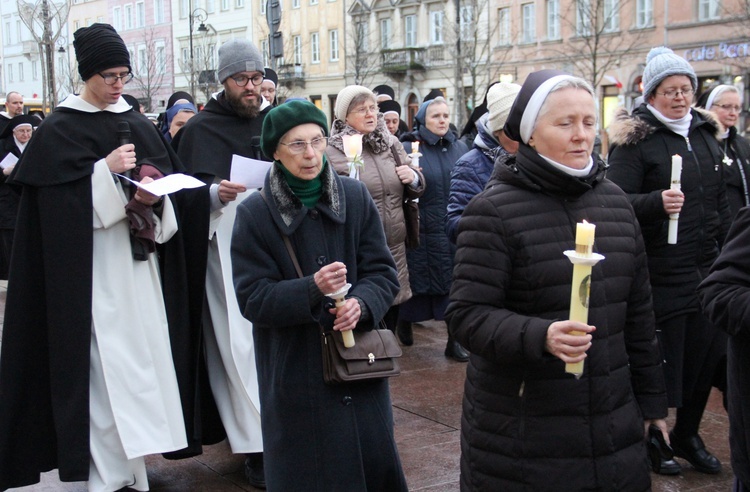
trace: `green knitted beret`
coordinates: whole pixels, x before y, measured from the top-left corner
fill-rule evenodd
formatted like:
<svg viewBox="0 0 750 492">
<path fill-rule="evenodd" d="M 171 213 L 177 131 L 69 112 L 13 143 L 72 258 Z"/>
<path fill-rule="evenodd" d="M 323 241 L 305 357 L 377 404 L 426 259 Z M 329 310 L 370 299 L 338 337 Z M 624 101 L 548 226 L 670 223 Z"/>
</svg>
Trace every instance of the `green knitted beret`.
<svg viewBox="0 0 750 492">
<path fill-rule="evenodd" d="M 284 103 L 270 110 L 265 117 L 263 123 L 261 137 L 261 149 L 267 158 L 272 159 L 281 138 L 289 131 L 297 126 L 309 123 L 313 123 L 318 125 L 323 129 L 325 136 L 329 136 L 328 124 L 325 114 L 312 103 L 305 100 L 292 100 Z"/>
</svg>

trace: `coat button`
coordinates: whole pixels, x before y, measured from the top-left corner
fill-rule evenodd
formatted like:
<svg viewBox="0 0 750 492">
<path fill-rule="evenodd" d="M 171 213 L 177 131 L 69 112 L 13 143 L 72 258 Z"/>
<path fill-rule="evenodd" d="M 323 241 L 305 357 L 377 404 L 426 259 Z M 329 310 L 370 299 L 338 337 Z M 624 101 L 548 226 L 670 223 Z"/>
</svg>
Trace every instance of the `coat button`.
<svg viewBox="0 0 750 492">
<path fill-rule="evenodd" d="M 319 266 L 323 266 L 327 264 L 328 264 L 327 259 L 325 256 L 319 256 L 318 258 L 317 256 L 316 262 Z"/>
<path fill-rule="evenodd" d="M 352 404 L 352 399 L 350 396 L 346 396 L 342 398 L 342 403 L 344 406 L 348 406 Z"/>
</svg>

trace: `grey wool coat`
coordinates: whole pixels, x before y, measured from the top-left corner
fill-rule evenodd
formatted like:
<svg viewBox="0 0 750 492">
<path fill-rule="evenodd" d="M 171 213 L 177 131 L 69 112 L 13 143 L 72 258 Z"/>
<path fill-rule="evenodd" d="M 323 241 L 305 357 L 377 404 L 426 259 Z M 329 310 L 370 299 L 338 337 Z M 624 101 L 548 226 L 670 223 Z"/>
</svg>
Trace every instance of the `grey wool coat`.
<svg viewBox="0 0 750 492">
<path fill-rule="evenodd" d="M 239 305 L 245 317 L 252 322 L 259 382 L 266 482 L 269 491 L 391 491 L 407 490 L 393 434 L 393 417 L 387 380 L 330 386 L 323 382 L 319 322 L 325 323 L 327 298 L 323 297 L 313 280 L 313 274 L 328 262 L 341 261 L 347 265 L 347 280 L 353 286 L 349 293 L 361 301 L 368 316 L 355 329 L 370 329 L 387 311 L 399 289 L 394 261 L 387 247 L 378 212 L 364 184 L 351 179 L 338 177 L 327 164 L 322 172 L 323 194 L 313 210 L 305 207 L 291 191 L 276 162 L 267 176 L 264 188 L 267 202 L 257 193 L 250 196 L 238 207 L 232 243 L 233 277 Z M 282 239 L 281 233 L 288 235 L 305 277 L 299 278 Z"/>
</svg>

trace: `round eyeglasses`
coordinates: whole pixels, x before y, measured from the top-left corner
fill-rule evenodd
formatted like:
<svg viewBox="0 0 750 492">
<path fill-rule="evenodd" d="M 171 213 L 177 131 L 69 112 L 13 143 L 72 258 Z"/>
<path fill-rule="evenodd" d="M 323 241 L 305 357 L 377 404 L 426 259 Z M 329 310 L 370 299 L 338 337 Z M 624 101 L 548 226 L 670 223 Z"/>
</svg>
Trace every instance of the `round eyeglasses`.
<svg viewBox="0 0 750 492">
<path fill-rule="evenodd" d="M 288 143 L 280 142 L 278 143 L 286 146 L 292 154 L 300 154 L 306 151 L 308 144 L 316 151 L 321 151 L 325 150 L 327 146 L 328 138 L 326 137 L 318 137 L 308 142 L 306 141 L 296 141 Z"/>
<path fill-rule="evenodd" d="M 259 73 L 250 77 L 243 74 L 235 75 L 230 77 L 235 83 L 238 87 L 245 87 L 250 80 L 253 86 L 259 86 L 262 82 L 264 80 L 264 76 Z"/>
<path fill-rule="evenodd" d="M 125 73 L 118 74 L 112 73 L 98 73 L 104 80 L 105 84 L 110 85 L 114 85 L 118 81 L 122 81 L 123 85 L 129 83 L 133 79 L 133 75 L 130 71 Z"/>
</svg>

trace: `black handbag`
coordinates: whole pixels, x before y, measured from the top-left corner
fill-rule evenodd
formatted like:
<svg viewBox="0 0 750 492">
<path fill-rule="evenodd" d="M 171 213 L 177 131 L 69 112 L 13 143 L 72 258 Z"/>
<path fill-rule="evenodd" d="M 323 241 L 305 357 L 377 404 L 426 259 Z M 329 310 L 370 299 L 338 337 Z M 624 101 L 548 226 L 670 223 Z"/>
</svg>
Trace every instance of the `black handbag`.
<svg viewBox="0 0 750 492">
<path fill-rule="evenodd" d="M 415 199 L 407 198 L 405 191 L 402 205 L 406 231 L 405 245 L 408 250 L 419 248 L 419 223 L 420 219 L 418 203 Z M 397 152 L 393 146 L 391 146 L 391 151 L 397 166 L 402 165 L 406 165 L 401 163 Z"/>
<path fill-rule="evenodd" d="M 402 351 L 393 332 L 387 329 L 378 329 L 367 331 L 353 329 L 355 343 L 354 347 L 346 348 L 343 343 L 341 333 L 336 331 L 327 331 L 320 326 L 323 364 L 323 378 L 325 383 L 334 385 L 347 382 L 386 378 L 400 375 L 400 369 L 397 358 L 402 356 Z M 288 236 L 281 234 L 283 241 L 297 273 L 300 278 L 304 276 L 294 250 Z M 267 202 L 264 189 L 260 191 L 261 197 Z"/>
</svg>

